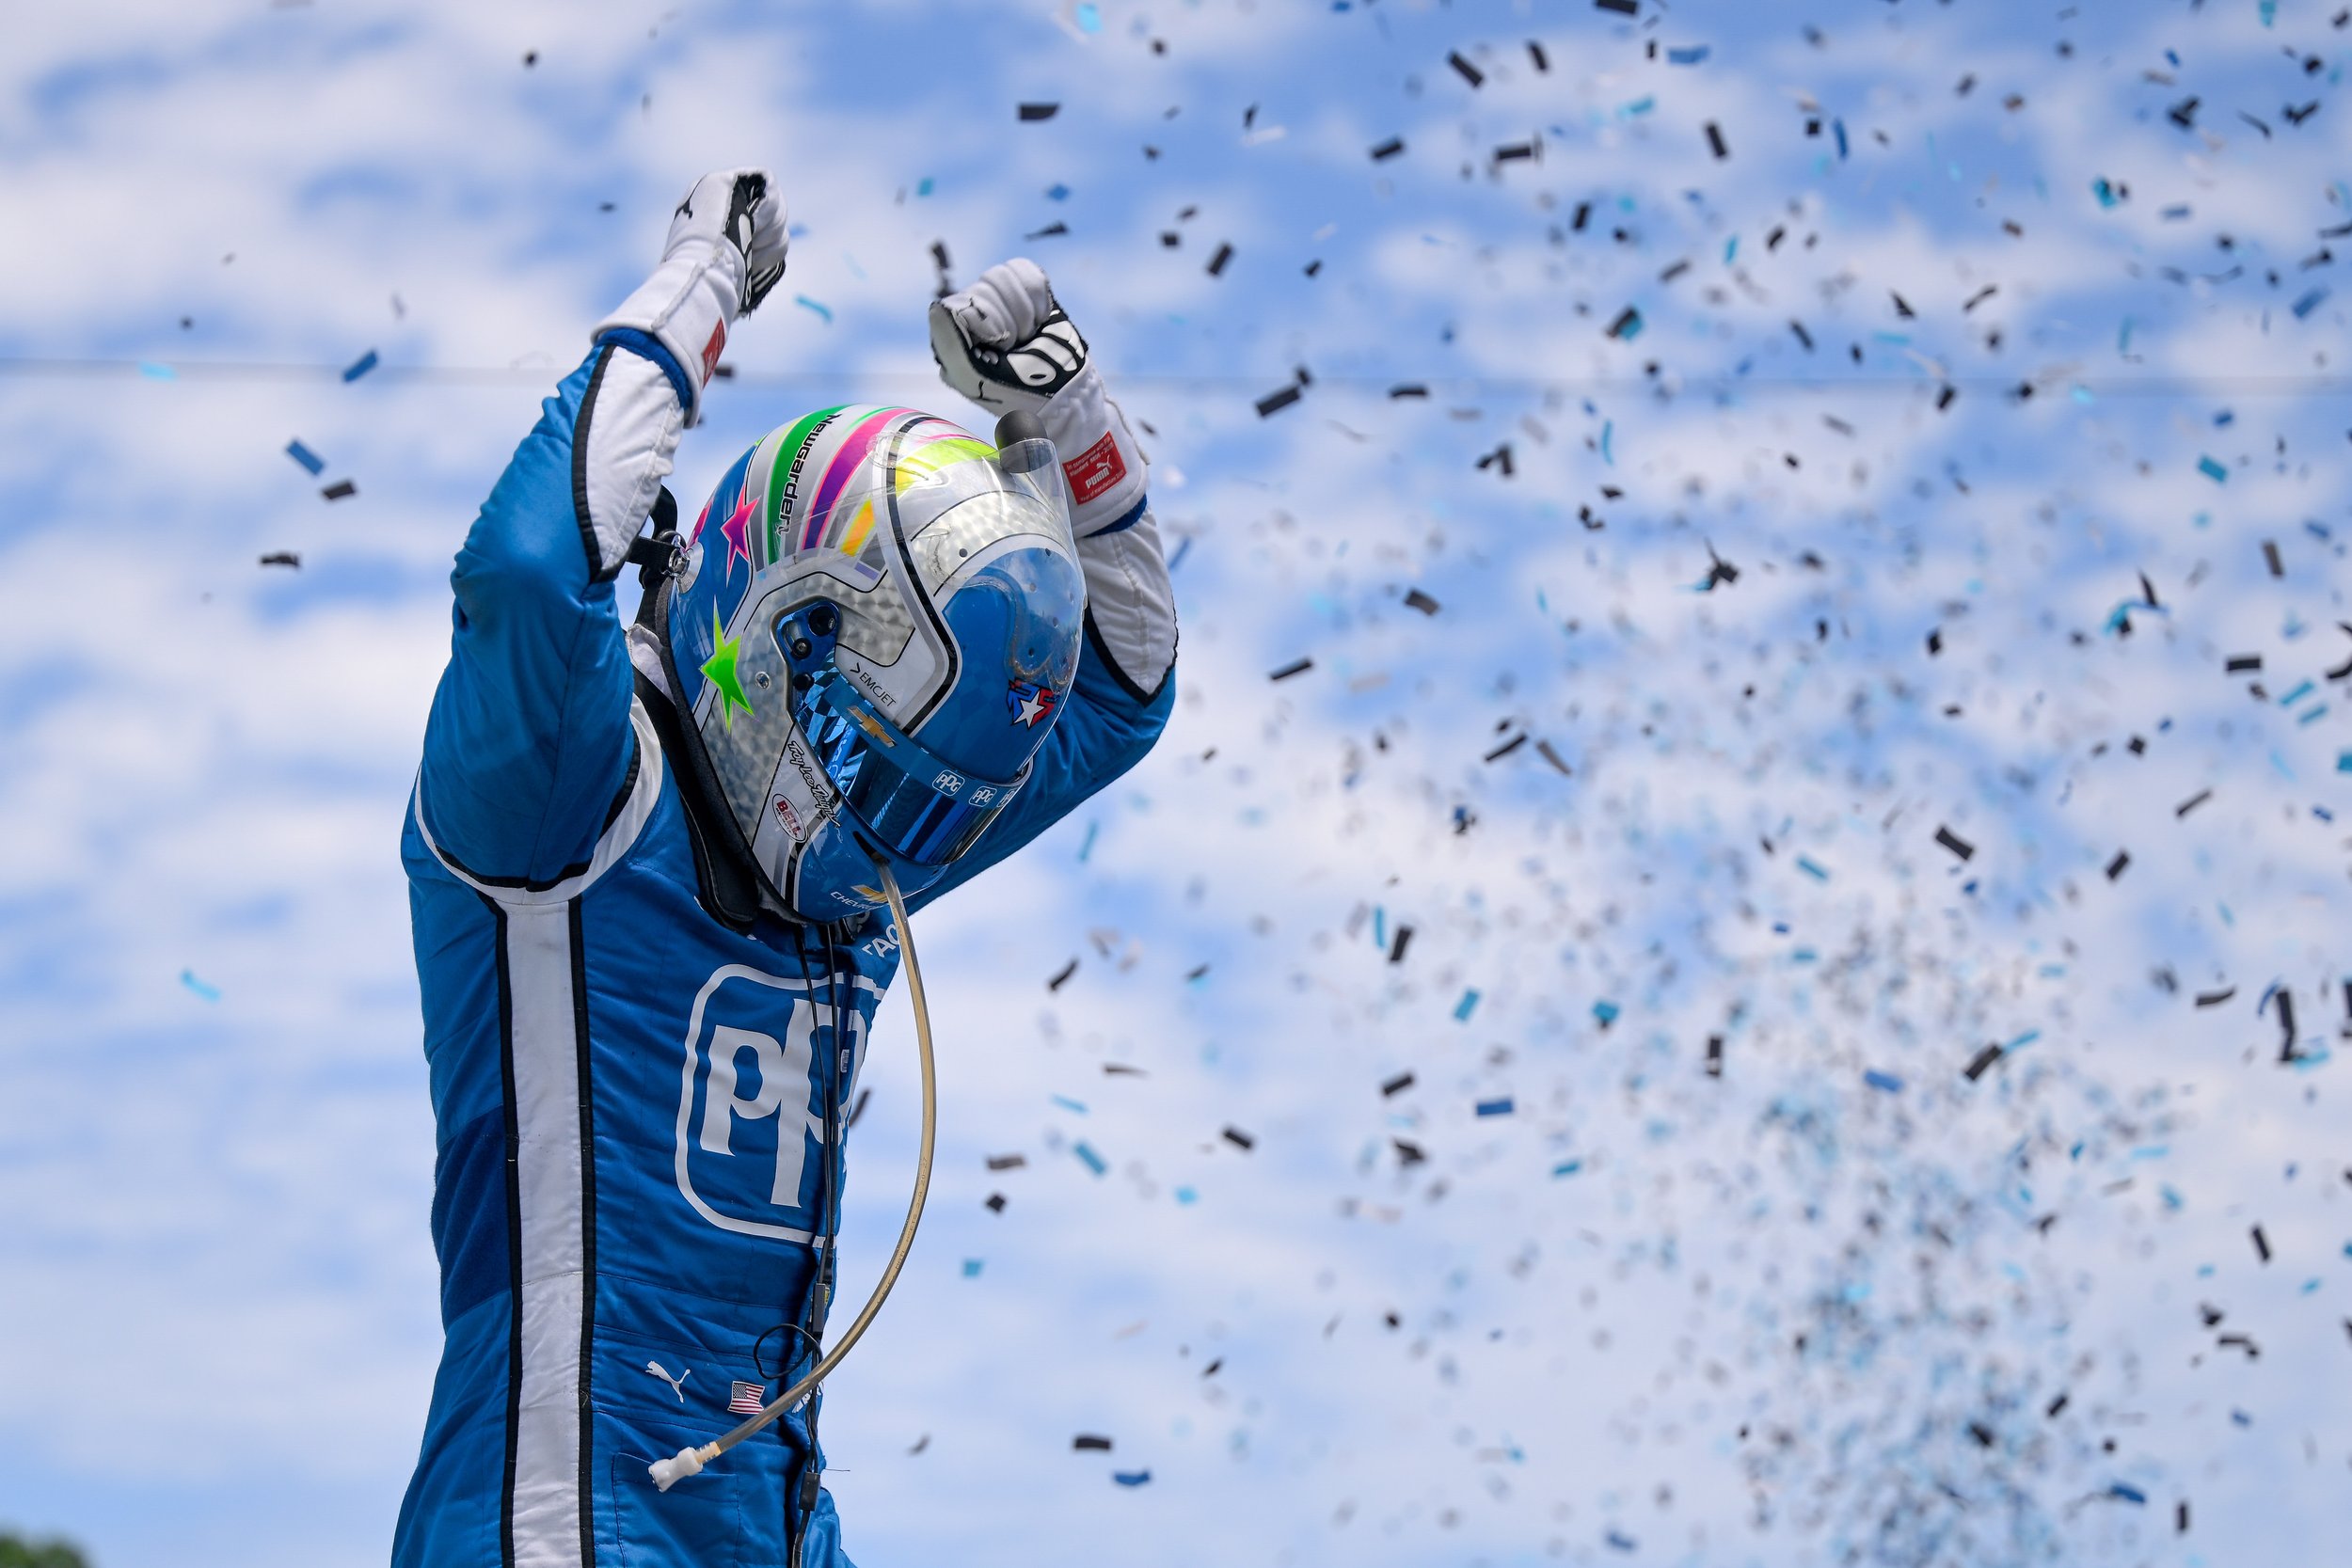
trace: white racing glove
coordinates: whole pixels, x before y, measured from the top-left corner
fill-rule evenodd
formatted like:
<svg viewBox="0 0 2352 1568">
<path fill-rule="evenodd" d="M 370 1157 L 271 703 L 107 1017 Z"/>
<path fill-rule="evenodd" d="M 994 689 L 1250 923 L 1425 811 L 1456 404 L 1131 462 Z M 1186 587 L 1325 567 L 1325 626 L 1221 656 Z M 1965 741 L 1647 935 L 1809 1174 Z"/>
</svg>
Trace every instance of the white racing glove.
<svg viewBox="0 0 2352 1568">
<path fill-rule="evenodd" d="M 1021 408 L 1040 417 L 1061 462 L 1088 595 L 1087 628 L 1119 681 L 1137 702 L 1148 703 L 1159 693 L 1173 661 L 1177 638 L 1172 591 L 1155 520 L 1145 504 L 1147 465 L 1117 404 L 1108 396 L 1084 340 L 1059 307 L 1042 270 L 1032 261 L 1019 258 L 988 269 L 971 288 L 938 300 L 930 308 L 933 351 L 946 384 L 995 414 Z"/>
<path fill-rule="evenodd" d="M 930 309 L 933 353 L 946 384 L 995 414 L 1018 408 L 1039 415 L 1060 460 L 1071 500 L 1073 532 L 1082 540 L 1131 514 L 1146 494 L 1146 463 L 1117 404 L 1107 395 L 1085 341 L 1057 303 L 1043 271 L 1030 260 L 1015 259 L 989 268 L 971 288 L 939 299 Z"/>
<path fill-rule="evenodd" d="M 684 371 L 694 391 L 685 416 L 691 425 L 698 411 L 700 395 L 715 369 L 733 321 L 755 309 L 784 274 L 787 245 L 786 205 L 774 180 L 762 168 L 743 168 L 708 173 L 697 181 L 675 212 L 661 261 L 653 274 L 596 328 L 595 337 L 631 329 L 656 339 Z"/>
</svg>

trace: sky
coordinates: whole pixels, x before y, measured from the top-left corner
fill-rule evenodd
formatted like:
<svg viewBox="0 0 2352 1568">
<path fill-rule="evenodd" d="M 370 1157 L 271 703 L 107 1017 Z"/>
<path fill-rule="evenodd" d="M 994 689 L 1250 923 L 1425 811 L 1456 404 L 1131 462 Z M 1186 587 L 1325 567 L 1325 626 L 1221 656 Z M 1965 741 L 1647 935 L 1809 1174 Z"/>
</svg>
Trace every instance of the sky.
<svg viewBox="0 0 2352 1568">
<path fill-rule="evenodd" d="M 2308 1560 L 2352 1528 L 2352 1161 L 2335 1092 L 2352 1026 L 2344 555 L 2352 499 L 2343 0 L 1345 3 L 392 4 L 100 3 L 12 15 L 0 103 L 0 559 L 16 583 L 0 638 L 0 1526 L 73 1536 L 103 1568 L 340 1568 L 384 1560 L 438 1354 L 427 1096 L 397 835 L 449 630 L 448 566 L 474 509 L 597 318 L 652 266 L 675 198 L 706 168 L 770 166 L 795 225 L 787 277 L 742 326 L 672 486 L 691 510 L 744 446 L 811 406 L 880 399 L 964 412 L 928 361 L 929 299 L 1010 254 L 1041 262 L 1145 440 L 1184 623 L 1174 721 L 1138 769 L 919 925 L 943 1053 L 939 1177 L 899 1293 L 827 1391 L 828 1474 L 859 1563 L 2229 1565 Z M 914 1151 L 912 1030 L 889 1001 L 852 1148 L 845 1290 L 859 1299 L 894 1237 Z"/>
</svg>

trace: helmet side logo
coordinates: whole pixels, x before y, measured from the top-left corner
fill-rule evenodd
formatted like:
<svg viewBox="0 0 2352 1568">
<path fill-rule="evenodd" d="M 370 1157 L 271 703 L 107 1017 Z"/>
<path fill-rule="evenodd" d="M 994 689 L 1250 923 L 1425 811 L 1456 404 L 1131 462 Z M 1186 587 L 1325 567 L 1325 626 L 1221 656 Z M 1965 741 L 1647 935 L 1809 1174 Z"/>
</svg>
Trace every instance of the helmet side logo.
<svg viewBox="0 0 2352 1568">
<path fill-rule="evenodd" d="M 1016 680 L 1009 683 L 1007 700 L 1012 722 L 1025 728 L 1032 728 L 1055 713 L 1059 696 L 1052 688 Z"/>
</svg>

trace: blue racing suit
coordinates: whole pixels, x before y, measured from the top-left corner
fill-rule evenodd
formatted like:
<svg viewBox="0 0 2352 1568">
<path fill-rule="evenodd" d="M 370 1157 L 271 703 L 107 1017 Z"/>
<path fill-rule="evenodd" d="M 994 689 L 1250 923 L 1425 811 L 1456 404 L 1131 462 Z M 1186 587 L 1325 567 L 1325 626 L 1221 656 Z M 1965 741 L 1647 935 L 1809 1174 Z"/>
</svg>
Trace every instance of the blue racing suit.
<svg viewBox="0 0 2352 1568">
<path fill-rule="evenodd" d="M 397 1568 L 582 1568 L 594 1564 L 781 1568 L 846 1566 L 806 1406 L 664 1494 L 648 1481 L 648 1464 L 721 1433 L 814 1364 L 804 1311 L 821 1275 L 820 1177 L 829 1156 L 838 1192 L 838 1127 L 879 1001 L 898 967 L 886 915 L 852 928 L 721 921 L 704 903 L 675 757 L 664 753 L 660 692 L 633 669 L 612 580 L 684 421 L 685 379 L 657 342 L 615 333 L 557 388 L 475 520 L 455 563 L 453 653 L 435 697 L 403 840 L 438 1145 L 431 1227 L 440 1266 L 445 1347 L 392 1553 Z M 1077 681 L 1019 800 L 915 907 L 1016 849 L 1141 758 L 1159 735 L 1172 702 L 1173 626 L 1156 531 L 1129 522 L 1107 540 L 1080 542 L 1092 601 Z M 1136 655 L 1135 617 L 1164 614 L 1168 660 Z M 634 516 L 592 515 L 611 497 L 629 498 Z"/>
</svg>

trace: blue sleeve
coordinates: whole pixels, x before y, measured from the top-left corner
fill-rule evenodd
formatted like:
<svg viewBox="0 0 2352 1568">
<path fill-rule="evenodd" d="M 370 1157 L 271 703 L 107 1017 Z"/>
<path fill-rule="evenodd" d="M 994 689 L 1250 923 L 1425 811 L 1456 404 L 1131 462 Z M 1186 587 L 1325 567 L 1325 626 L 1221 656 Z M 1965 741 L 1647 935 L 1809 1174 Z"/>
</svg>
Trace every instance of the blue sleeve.
<svg viewBox="0 0 2352 1568">
<path fill-rule="evenodd" d="M 455 561 L 453 649 L 428 720 L 420 784 L 421 819 L 442 854 L 479 880 L 545 886 L 583 868 L 636 761 L 629 714 L 632 677 L 612 580 L 643 512 L 625 522 L 591 515 L 621 507 L 595 498 L 657 491 L 676 435 L 673 418 L 667 442 L 615 444 L 599 429 L 595 451 L 616 451 L 608 474 L 591 465 L 591 420 L 603 410 L 615 425 L 657 416 L 644 392 L 666 397 L 668 372 L 638 344 L 607 341 L 559 386 L 483 505 Z"/>
<path fill-rule="evenodd" d="M 1112 667 L 1089 631 L 1068 705 L 1034 760 L 1030 783 L 942 880 L 909 901 L 910 913 L 1015 852 L 1133 767 L 1151 750 L 1165 727 L 1173 704 L 1175 679 L 1172 665 L 1148 699 Z"/>
</svg>

